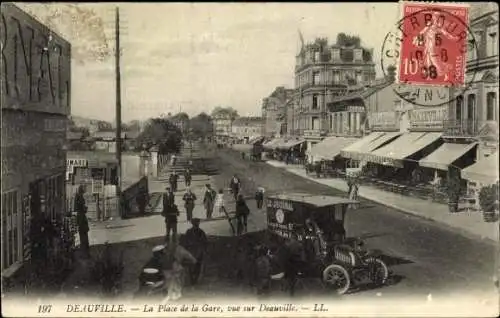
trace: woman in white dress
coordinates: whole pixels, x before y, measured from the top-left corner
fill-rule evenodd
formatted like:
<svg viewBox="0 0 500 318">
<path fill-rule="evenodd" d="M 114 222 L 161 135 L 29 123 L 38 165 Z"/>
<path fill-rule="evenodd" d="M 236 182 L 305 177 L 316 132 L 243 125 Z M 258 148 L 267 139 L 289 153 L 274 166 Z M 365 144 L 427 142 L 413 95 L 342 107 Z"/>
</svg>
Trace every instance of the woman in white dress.
<svg viewBox="0 0 500 318">
<path fill-rule="evenodd" d="M 226 215 L 227 213 L 227 211 L 225 207 L 224 193 L 223 189 L 219 189 L 218 193 L 217 193 L 214 205 L 214 210 L 218 212 L 220 216 L 221 215 Z"/>
</svg>

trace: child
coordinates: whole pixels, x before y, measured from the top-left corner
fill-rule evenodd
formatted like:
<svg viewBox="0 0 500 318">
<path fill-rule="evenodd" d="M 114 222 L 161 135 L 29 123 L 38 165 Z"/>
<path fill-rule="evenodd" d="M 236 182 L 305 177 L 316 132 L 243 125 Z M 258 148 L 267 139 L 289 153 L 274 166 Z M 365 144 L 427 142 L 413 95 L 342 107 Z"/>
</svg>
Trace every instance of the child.
<svg viewBox="0 0 500 318">
<path fill-rule="evenodd" d="M 262 209 L 264 197 L 264 188 L 260 187 L 259 187 L 255 195 L 255 199 L 257 204 L 257 209 Z"/>
<path fill-rule="evenodd" d="M 219 189 L 218 193 L 216 196 L 214 208 L 221 216 L 224 212 L 224 214 L 227 214 L 227 212 L 225 208 L 224 194 L 223 189 Z"/>
</svg>

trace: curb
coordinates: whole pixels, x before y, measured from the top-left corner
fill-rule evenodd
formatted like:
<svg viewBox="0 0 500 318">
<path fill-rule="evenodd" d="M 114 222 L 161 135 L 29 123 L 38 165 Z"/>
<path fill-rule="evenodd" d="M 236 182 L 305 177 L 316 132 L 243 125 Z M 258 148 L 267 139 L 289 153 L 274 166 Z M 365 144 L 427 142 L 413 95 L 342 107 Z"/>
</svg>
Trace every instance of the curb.
<svg viewBox="0 0 500 318">
<path fill-rule="evenodd" d="M 460 227 L 454 226 L 447 223 L 436 220 L 430 217 L 414 213 L 414 212 L 408 209 L 399 207 L 393 204 L 392 204 L 364 196 L 361 194 L 358 195 L 367 201 L 376 203 L 396 210 L 404 214 L 408 215 L 435 223 L 445 227 L 465 237 L 470 238 L 478 239 L 488 244 L 498 245 L 498 241 L 488 237 L 483 237 L 475 233 L 466 230 Z M 282 169 L 290 173 L 301 177 L 305 179 L 310 180 L 328 187 L 347 193 L 345 190 L 332 186 L 330 186 L 320 182 L 321 181 L 311 178 L 306 178 L 299 174 L 289 170 L 284 167 L 276 167 L 270 164 L 268 165 L 273 167 Z"/>
</svg>

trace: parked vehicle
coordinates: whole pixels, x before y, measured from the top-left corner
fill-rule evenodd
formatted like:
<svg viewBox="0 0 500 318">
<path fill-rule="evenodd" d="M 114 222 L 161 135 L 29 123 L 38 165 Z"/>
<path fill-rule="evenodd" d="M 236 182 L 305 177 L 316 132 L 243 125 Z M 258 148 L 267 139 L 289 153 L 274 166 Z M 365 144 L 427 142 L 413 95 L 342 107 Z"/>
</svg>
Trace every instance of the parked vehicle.
<svg viewBox="0 0 500 318">
<path fill-rule="evenodd" d="M 359 202 L 340 197 L 300 193 L 272 195 L 267 197 L 268 246 L 274 250 L 284 249 L 287 240 L 296 239 L 302 247 L 305 260 L 303 264 L 304 268 L 300 271 L 304 277 L 320 277 L 325 286 L 339 294 L 344 294 L 356 285 L 366 280 L 377 285 L 385 284 L 389 275 L 388 267 L 379 256 L 379 252 L 365 250 L 363 241 L 358 238 L 346 238 L 346 232 L 344 226 L 345 217 L 350 205 Z"/>
</svg>

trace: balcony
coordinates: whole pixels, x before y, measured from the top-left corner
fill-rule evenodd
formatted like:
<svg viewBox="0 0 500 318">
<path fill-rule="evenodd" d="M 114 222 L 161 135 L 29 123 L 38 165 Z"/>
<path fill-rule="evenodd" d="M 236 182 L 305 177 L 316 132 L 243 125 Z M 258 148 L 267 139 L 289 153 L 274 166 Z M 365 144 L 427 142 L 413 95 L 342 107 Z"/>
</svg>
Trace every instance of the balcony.
<svg viewBox="0 0 500 318">
<path fill-rule="evenodd" d="M 464 119 L 462 120 L 447 120 L 443 121 L 444 131 L 444 136 L 453 137 L 461 137 L 465 138 L 470 137 L 476 137 L 479 131 L 479 121 L 470 119 Z"/>
</svg>

